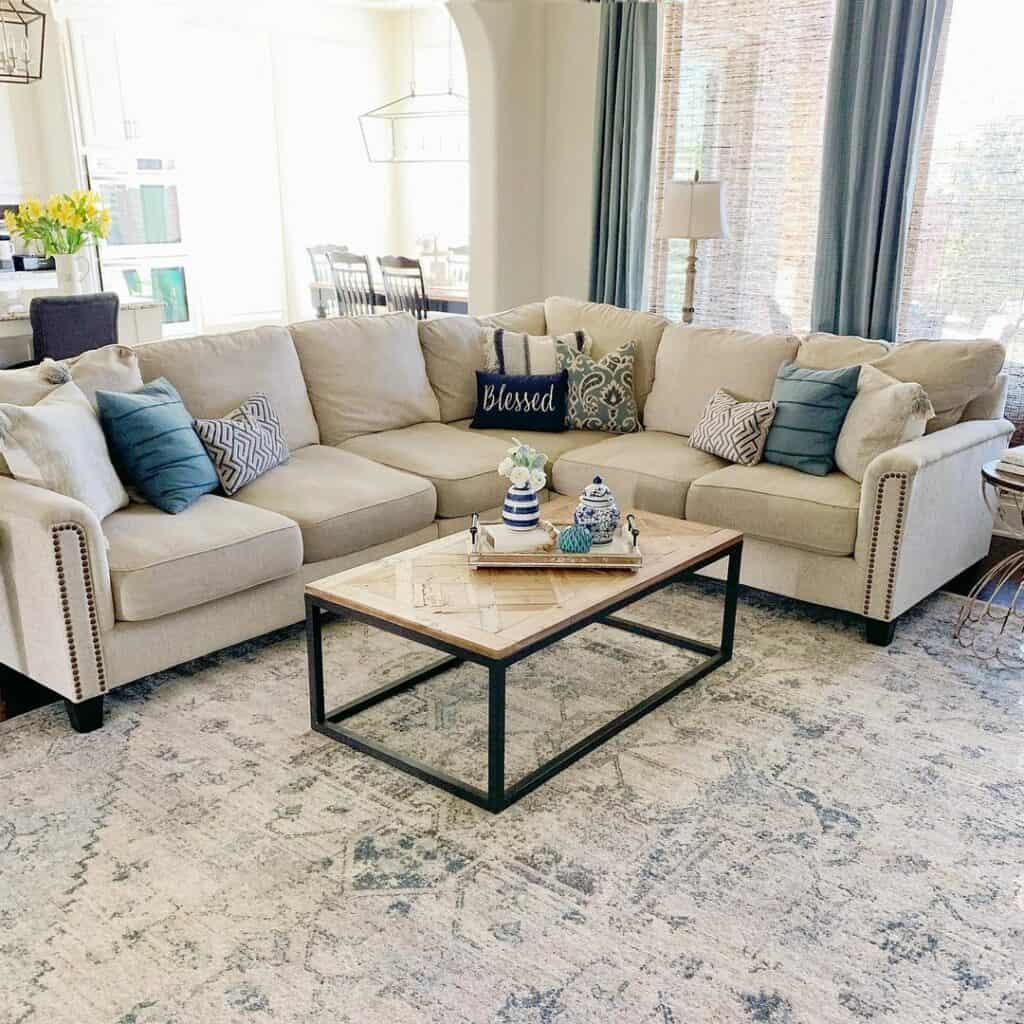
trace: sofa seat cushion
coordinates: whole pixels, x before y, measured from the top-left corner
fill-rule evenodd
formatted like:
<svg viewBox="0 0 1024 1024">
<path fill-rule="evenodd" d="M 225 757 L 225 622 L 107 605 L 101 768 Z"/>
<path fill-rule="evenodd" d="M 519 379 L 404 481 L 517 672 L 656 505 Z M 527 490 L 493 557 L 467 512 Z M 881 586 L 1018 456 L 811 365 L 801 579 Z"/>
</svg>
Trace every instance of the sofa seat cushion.
<svg viewBox="0 0 1024 1024">
<path fill-rule="evenodd" d="M 290 575 L 302 566 L 302 538 L 297 524 L 279 514 L 250 506 L 240 506 L 230 499 L 208 494 L 177 515 L 168 514 L 151 505 L 133 503 L 106 518 L 102 527 L 109 544 L 108 557 L 116 620 L 145 621 L 193 607 Z"/>
<path fill-rule="evenodd" d="M 441 518 L 455 518 L 501 505 L 509 482 L 497 474 L 497 466 L 505 456 L 508 445 L 505 441 L 474 431 L 460 430 L 446 424 L 421 423 L 414 426 L 353 438 L 343 443 L 342 448 L 372 460 L 428 479 L 437 491 L 437 515 Z"/>
<path fill-rule="evenodd" d="M 562 455 L 579 448 L 591 446 L 605 439 L 619 436 L 611 433 L 601 431 L 567 430 L 553 433 L 536 431 L 524 431 L 501 428 L 473 429 L 473 433 L 497 438 L 510 447 L 515 439 L 548 455 L 548 463 L 545 470 L 550 477 L 553 465 Z M 469 430 L 472 419 L 455 421 L 452 426 L 460 429 Z"/>
<path fill-rule="evenodd" d="M 825 476 L 813 476 L 788 467 L 763 463 L 752 467 L 730 466 L 698 479 L 690 489 L 686 504 L 686 519 L 736 529 L 756 538 L 829 555 L 851 556 L 855 548 L 861 484 L 836 471 Z"/>
<path fill-rule="evenodd" d="M 725 460 L 690 447 L 688 439 L 667 433 L 646 431 L 641 433 L 615 436 L 587 447 L 571 450 L 559 458 L 554 467 L 553 480 L 555 490 L 562 494 L 576 496 L 599 474 L 611 487 L 623 511 L 635 509 L 679 517 L 683 516 L 688 492 L 693 481 L 726 465 Z"/>
<path fill-rule="evenodd" d="M 403 537 L 428 525 L 434 521 L 436 500 L 430 481 L 384 466 L 336 448 L 316 445 L 294 452 L 288 462 L 274 468 L 234 494 L 235 501 L 275 512 L 296 522 L 302 531 L 305 563 L 339 557 Z"/>
</svg>

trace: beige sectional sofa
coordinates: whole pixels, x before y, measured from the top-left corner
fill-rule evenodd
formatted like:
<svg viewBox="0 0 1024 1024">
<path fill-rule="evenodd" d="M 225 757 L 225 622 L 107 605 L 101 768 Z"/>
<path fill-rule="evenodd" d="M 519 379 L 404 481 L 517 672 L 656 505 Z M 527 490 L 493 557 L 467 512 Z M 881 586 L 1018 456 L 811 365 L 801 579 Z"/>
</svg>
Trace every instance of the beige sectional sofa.
<svg viewBox="0 0 1024 1024">
<path fill-rule="evenodd" d="M 256 392 L 266 392 L 279 413 L 291 458 L 229 498 L 210 494 L 177 516 L 135 502 L 100 521 L 78 501 L 0 476 L 0 662 L 65 696 L 75 727 L 92 728 L 101 720 L 103 694 L 129 681 L 302 619 L 304 583 L 463 528 L 476 510 L 497 513 L 507 483 L 495 472 L 513 432 L 468 430 L 475 401 L 475 369 L 483 367 L 482 336 L 491 325 L 538 334 L 587 330 L 598 356 L 631 338 L 638 343 L 635 389 L 648 429 L 623 437 L 578 431 L 518 436 L 548 452 L 553 489 L 572 496 L 600 472 L 625 506 L 736 527 L 748 534 L 742 580 L 751 586 L 864 615 L 871 639 L 887 642 L 897 616 L 986 554 L 993 522 L 978 485 L 980 464 L 1001 452 L 1012 429 L 1001 417 L 1005 382 L 1000 378 L 944 428 L 878 456 L 861 484 L 839 473 L 815 478 L 781 466 L 737 467 L 690 447 L 686 434 L 712 391 L 722 385 L 753 398 L 768 397 L 777 366 L 800 349 L 801 339 L 763 338 L 670 325 L 660 317 L 560 297 L 485 318 L 453 317 L 418 324 L 404 314 L 313 322 L 147 344 L 136 349 L 143 380 L 167 377 L 196 417 L 220 416 Z"/>
</svg>

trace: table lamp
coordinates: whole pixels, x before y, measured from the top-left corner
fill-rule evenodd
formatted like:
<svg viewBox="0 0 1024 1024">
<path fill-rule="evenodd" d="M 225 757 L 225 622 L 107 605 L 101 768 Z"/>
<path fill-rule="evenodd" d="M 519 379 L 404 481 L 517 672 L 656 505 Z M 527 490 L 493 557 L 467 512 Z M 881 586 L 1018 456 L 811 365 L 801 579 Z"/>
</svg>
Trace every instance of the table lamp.
<svg viewBox="0 0 1024 1024">
<path fill-rule="evenodd" d="M 665 184 L 662 216 L 659 231 L 659 238 L 685 238 L 689 240 L 689 253 L 686 263 L 685 293 L 681 320 L 687 324 L 692 323 L 698 240 L 727 237 L 727 230 L 724 201 L 724 184 L 718 181 L 701 181 L 697 171 L 692 181 L 671 180 Z"/>
</svg>

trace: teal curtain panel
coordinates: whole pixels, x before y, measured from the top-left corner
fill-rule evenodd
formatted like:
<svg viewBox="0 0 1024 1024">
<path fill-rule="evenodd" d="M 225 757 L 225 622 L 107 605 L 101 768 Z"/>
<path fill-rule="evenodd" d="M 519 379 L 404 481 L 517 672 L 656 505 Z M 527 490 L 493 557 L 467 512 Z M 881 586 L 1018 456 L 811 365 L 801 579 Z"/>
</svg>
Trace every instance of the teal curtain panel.
<svg viewBox="0 0 1024 1024">
<path fill-rule="evenodd" d="M 636 309 L 642 304 L 657 89 L 658 43 L 658 14 L 655 2 L 603 2 L 598 73 L 594 176 L 595 194 L 589 299 Z"/>
<path fill-rule="evenodd" d="M 829 81 L 811 326 L 820 331 L 892 340 L 896 329 L 900 282 L 917 168 L 918 150 L 949 0 L 838 0 Z"/>
</svg>

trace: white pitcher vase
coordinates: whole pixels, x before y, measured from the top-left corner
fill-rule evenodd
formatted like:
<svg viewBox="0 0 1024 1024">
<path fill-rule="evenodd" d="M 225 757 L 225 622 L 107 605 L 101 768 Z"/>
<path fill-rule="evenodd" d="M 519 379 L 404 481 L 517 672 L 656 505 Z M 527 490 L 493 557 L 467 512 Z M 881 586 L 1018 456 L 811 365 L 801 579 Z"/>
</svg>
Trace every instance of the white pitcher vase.
<svg viewBox="0 0 1024 1024">
<path fill-rule="evenodd" d="M 90 271 L 90 266 L 88 258 L 84 253 L 79 252 L 72 254 L 55 254 L 54 258 L 59 290 L 64 295 L 80 295 L 87 291 L 86 285 Z"/>
</svg>

